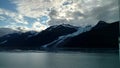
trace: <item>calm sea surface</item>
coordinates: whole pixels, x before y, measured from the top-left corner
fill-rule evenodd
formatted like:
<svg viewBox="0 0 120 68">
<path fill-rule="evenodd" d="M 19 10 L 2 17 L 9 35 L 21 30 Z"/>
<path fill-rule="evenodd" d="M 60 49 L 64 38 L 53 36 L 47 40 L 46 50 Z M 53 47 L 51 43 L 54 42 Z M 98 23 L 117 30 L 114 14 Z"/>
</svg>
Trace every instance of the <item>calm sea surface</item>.
<svg viewBox="0 0 120 68">
<path fill-rule="evenodd" d="M 42 52 L 37 53 L 35 52 L 18 52 L 20 53 L 16 52 L 0 52 L 0 68 L 119 68 L 119 55 L 115 53 L 91 53 L 75 52 L 64 52 L 58 53 Z"/>
</svg>

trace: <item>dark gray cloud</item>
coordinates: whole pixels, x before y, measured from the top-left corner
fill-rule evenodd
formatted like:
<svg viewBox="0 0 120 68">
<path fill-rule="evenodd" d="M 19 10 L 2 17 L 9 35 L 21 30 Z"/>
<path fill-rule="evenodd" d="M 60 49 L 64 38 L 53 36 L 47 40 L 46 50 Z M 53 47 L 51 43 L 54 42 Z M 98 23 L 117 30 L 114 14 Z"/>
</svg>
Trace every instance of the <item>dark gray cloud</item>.
<svg viewBox="0 0 120 68">
<path fill-rule="evenodd" d="M 119 11 L 118 0 L 108 0 L 110 1 L 106 0 L 92 0 L 87 2 L 87 0 L 86 1 L 82 1 L 79 3 L 74 3 L 78 5 L 74 6 L 78 9 L 76 10 L 72 12 L 73 11 L 68 11 L 68 10 L 62 14 L 66 13 L 64 14 L 66 14 L 66 18 L 62 18 L 58 19 L 57 18 L 61 12 L 55 11 L 57 10 L 52 10 L 50 14 L 48 15 L 52 18 L 51 19 L 48 23 L 50 25 L 59 24 L 63 23 L 75 25 L 80 26 L 90 25 L 89 24 L 93 25 L 97 24 L 98 21 L 102 20 L 110 23 L 111 22 L 118 21 L 119 19 Z M 74 19 L 68 20 L 66 19 L 70 17 Z M 79 11 L 80 10 L 82 11 Z"/>
<path fill-rule="evenodd" d="M 77 11 L 70 13 L 69 11 L 68 16 L 70 15 L 76 19 L 78 19 L 80 17 L 85 17 L 85 15 L 79 11 Z"/>
<path fill-rule="evenodd" d="M 91 12 L 91 15 L 97 19 L 100 20 L 102 20 L 110 22 L 119 20 L 119 12 L 118 3 L 114 1 L 112 2 L 111 2 L 102 6 L 94 8 Z"/>
<path fill-rule="evenodd" d="M 51 10 L 49 14 L 49 15 L 51 18 L 56 17 L 57 17 L 58 13 L 56 10 Z"/>
</svg>

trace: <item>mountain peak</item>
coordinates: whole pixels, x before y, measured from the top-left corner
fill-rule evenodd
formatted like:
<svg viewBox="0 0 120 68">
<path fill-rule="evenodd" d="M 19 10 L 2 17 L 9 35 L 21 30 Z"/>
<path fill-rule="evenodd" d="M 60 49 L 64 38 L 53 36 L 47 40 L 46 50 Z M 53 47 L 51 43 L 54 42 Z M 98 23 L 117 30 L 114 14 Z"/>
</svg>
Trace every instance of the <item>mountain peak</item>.
<svg viewBox="0 0 120 68">
<path fill-rule="evenodd" d="M 97 29 L 102 28 L 108 25 L 109 24 L 103 21 L 99 21 L 92 29 Z"/>
<path fill-rule="evenodd" d="M 97 23 L 106 23 L 106 22 L 101 20 Z"/>
<path fill-rule="evenodd" d="M 102 25 L 107 24 L 105 21 L 99 21 L 97 25 Z"/>
<path fill-rule="evenodd" d="M 55 25 L 51 26 L 48 28 L 47 29 L 47 30 L 60 29 L 70 28 L 71 29 L 76 29 L 76 31 L 78 27 L 68 24 L 61 24 L 59 25 Z"/>
</svg>

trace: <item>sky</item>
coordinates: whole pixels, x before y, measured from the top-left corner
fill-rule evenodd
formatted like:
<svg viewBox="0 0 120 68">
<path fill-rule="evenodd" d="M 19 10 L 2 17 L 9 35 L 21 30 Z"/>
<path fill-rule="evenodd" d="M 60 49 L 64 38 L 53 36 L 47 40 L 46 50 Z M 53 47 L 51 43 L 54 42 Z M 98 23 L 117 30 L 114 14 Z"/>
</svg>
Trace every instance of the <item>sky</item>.
<svg viewBox="0 0 120 68">
<path fill-rule="evenodd" d="M 103 21 L 110 22 L 114 22 L 119 20 L 119 11 L 118 0 L 0 0 L 0 27 L 5 27 L 15 29 L 21 29 L 27 31 L 32 30 L 41 31 L 45 29 L 50 26 L 55 25 L 64 24 L 69 24 L 77 26 L 96 25 L 98 21 L 102 20 Z"/>
</svg>

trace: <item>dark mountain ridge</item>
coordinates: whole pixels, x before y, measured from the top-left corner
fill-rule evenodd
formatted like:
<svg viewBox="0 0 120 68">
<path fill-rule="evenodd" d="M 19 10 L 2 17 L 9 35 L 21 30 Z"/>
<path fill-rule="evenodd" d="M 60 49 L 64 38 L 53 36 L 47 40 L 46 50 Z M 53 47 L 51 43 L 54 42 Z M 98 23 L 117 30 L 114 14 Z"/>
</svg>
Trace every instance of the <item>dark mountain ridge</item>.
<svg viewBox="0 0 120 68">
<path fill-rule="evenodd" d="M 0 50 L 12 50 L 16 49 L 27 50 L 40 50 L 42 48 L 49 49 L 54 48 L 52 49 L 65 48 L 90 48 L 88 49 L 95 48 L 110 48 L 119 49 L 118 43 L 119 27 L 119 22 L 109 23 L 107 23 L 103 21 L 99 21 L 98 24 L 93 27 L 89 26 L 86 26 L 85 28 L 73 26 L 68 24 L 55 25 L 50 27 L 43 31 L 38 33 L 38 32 L 31 31 L 24 33 L 16 33 L 5 35 L 7 36 L 0 37 Z"/>
</svg>

